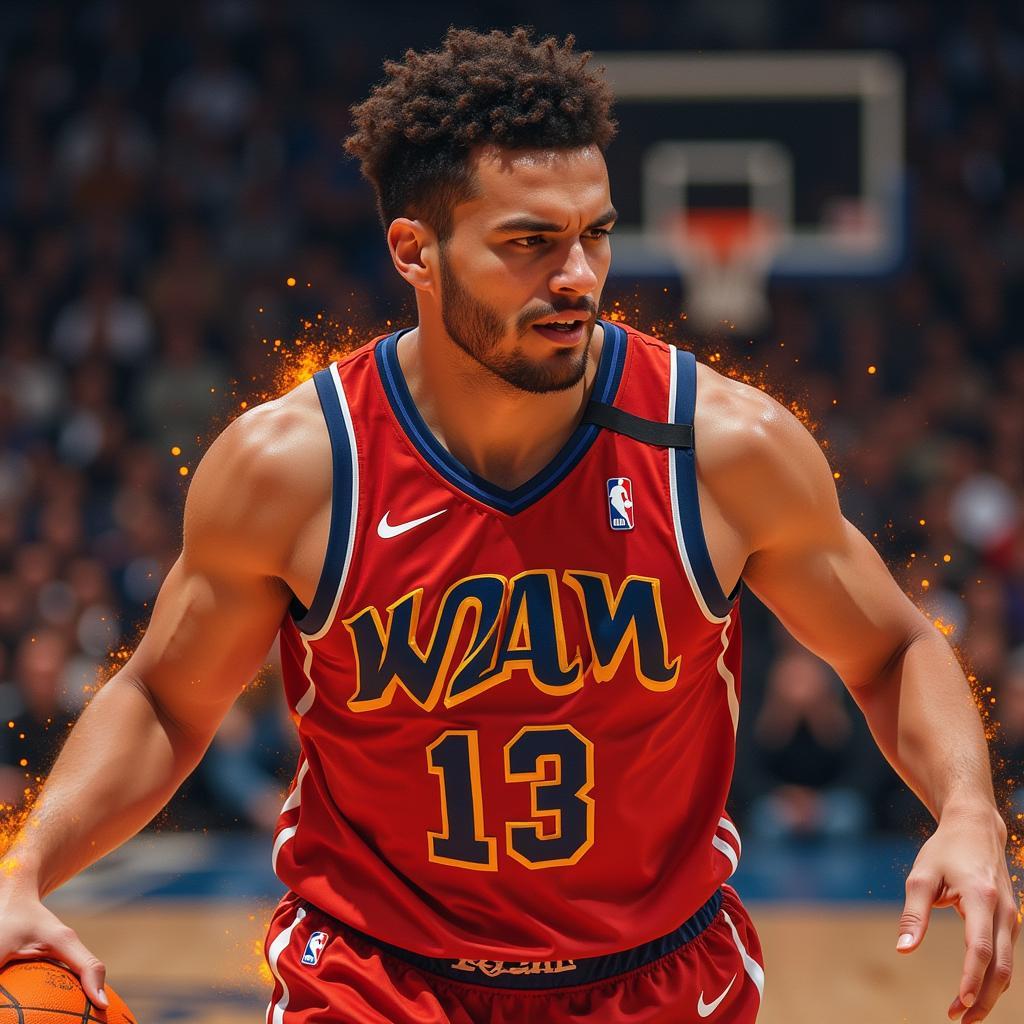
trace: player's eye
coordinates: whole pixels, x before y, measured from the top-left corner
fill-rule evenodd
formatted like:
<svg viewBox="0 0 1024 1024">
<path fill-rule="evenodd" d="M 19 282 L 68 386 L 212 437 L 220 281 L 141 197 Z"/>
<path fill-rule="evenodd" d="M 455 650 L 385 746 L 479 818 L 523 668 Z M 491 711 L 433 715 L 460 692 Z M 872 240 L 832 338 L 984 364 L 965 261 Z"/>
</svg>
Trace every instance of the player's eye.
<svg viewBox="0 0 1024 1024">
<path fill-rule="evenodd" d="M 547 237 L 543 235 L 533 235 L 521 238 L 511 239 L 512 244 L 516 245 L 522 248 L 535 248 L 547 242 Z M 583 233 L 582 237 L 588 240 L 593 241 L 600 240 L 610 235 L 612 230 L 611 228 L 592 228 Z"/>
</svg>

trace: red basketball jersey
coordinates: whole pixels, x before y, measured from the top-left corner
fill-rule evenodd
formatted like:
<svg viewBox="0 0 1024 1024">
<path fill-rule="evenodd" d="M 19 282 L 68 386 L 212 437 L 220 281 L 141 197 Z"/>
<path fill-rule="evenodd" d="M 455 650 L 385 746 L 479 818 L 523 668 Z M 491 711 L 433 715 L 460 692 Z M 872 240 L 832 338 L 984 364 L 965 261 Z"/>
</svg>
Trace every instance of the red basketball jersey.
<svg viewBox="0 0 1024 1024">
<path fill-rule="evenodd" d="M 272 848 L 275 871 L 291 890 L 337 919 L 385 942 L 430 956 L 532 961 L 597 956 L 629 948 L 672 931 L 704 903 L 737 866 L 740 837 L 723 811 L 733 769 L 740 668 L 738 601 L 721 593 L 702 534 L 692 446 L 666 447 L 584 421 L 545 470 L 513 491 L 498 488 L 467 470 L 432 436 L 411 399 L 396 353 L 401 331 L 362 348 L 315 376 L 333 450 L 333 516 L 324 568 L 311 609 L 296 607 L 281 627 L 281 651 L 286 692 L 299 728 L 302 754 Z M 658 423 L 692 424 L 696 385 L 694 356 L 621 325 L 602 323 L 604 340 L 591 401 Z"/>
</svg>

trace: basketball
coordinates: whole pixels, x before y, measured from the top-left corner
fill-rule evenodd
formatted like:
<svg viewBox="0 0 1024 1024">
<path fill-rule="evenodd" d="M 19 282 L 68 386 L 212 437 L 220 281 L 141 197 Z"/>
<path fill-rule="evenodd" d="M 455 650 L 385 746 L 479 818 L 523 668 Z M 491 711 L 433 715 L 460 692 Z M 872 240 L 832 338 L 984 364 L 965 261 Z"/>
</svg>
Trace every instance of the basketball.
<svg viewBox="0 0 1024 1024">
<path fill-rule="evenodd" d="M 51 961 L 34 960 L 10 963 L 0 971 L 0 1024 L 68 1024 L 69 1019 L 85 1022 L 98 1021 L 107 1024 L 136 1024 L 134 1016 L 121 999 L 108 985 L 104 989 L 111 1005 L 105 1011 L 93 1005 L 85 994 L 77 977 L 70 969 Z"/>
</svg>

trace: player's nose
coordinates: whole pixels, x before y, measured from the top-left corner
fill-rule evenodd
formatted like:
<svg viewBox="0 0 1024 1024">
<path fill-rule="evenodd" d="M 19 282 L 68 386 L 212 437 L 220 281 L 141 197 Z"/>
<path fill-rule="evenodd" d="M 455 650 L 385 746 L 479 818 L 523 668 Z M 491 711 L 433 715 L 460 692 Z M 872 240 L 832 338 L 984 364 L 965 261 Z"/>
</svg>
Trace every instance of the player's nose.
<svg viewBox="0 0 1024 1024">
<path fill-rule="evenodd" d="M 586 294 L 595 290 L 599 283 L 597 275 L 586 255 L 581 241 L 577 239 L 570 247 L 563 262 L 557 271 L 551 283 L 552 290 L 564 294 L 572 293 L 579 294 Z"/>
</svg>

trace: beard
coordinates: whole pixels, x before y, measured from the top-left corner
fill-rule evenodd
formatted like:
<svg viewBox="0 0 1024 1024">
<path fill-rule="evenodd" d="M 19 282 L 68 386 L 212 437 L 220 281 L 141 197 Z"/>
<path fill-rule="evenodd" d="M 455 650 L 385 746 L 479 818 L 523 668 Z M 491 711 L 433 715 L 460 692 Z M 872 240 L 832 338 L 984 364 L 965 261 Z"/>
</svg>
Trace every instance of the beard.
<svg viewBox="0 0 1024 1024">
<path fill-rule="evenodd" d="M 536 394 L 570 390 L 584 378 L 594 327 L 594 305 L 588 298 L 585 311 L 593 318 L 585 327 L 586 337 L 582 350 L 560 349 L 543 362 L 533 361 L 518 347 L 510 352 L 501 351 L 501 342 L 506 332 L 506 321 L 491 307 L 473 297 L 462 285 L 453 272 L 442 246 L 440 253 L 440 268 L 442 292 L 441 313 L 446 332 L 456 344 L 480 365 L 515 389 Z M 578 301 L 572 304 L 555 305 L 545 310 L 533 310 L 520 316 L 517 323 L 518 333 L 521 338 L 537 319 L 570 309 L 582 311 Z"/>
</svg>

